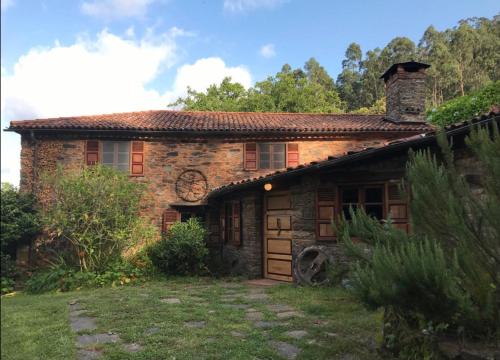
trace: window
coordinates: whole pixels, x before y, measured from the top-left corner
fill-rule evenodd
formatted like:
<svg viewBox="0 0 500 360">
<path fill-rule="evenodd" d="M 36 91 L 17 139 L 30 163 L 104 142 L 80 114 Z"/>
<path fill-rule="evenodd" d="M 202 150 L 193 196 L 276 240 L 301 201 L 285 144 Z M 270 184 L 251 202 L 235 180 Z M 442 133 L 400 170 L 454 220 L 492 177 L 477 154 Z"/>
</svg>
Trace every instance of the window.
<svg viewBox="0 0 500 360">
<path fill-rule="evenodd" d="M 382 220 L 384 216 L 383 186 L 364 186 L 362 187 L 343 187 L 340 189 L 341 201 L 341 209 L 342 213 L 347 220 L 351 219 L 349 208 L 353 208 L 355 210 L 359 208 L 363 208 L 367 214 L 377 219 Z"/>
<path fill-rule="evenodd" d="M 293 167 L 299 165 L 298 144 L 276 143 L 250 143 L 245 145 L 245 169 L 249 170 L 264 169 L 274 170 L 277 169 L 283 169 L 287 167 Z"/>
<path fill-rule="evenodd" d="M 109 166 L 121 170 L 128 172 L 130 167 L 130 143 L 122 141 L 121 142 L 109 141 L 102 141 L 102 165 Z"/>
<path fill-rule="evenodd" d="M 241 220 L 240 211 L 240 201 L 229 201 L 225 202 L 221 210 L 221 217 L 220 221 L 221 231 L 221 237 L 223 242 L 227 242 L 237 246 L 241 245 L 241 233 L 240 218 Z"/>
</svg>

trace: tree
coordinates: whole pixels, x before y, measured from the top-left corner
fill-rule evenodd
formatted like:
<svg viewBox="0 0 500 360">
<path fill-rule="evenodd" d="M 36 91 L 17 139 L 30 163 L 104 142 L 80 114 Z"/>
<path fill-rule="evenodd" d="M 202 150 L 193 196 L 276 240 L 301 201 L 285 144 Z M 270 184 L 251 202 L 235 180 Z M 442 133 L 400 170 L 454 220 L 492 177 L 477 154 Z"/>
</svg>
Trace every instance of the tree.
<svg viewBox="0 0 500 360">
<path fill-rule="evenodd" d="M 212 85 L 207 88 L 206 92 L 198 92 L 188 87 L 188 95 L 184 98 L 180 98 L 175 102 L 168 106 L 177 106 L 182 105 L 185 110 L 227 111 L 242 111 L 245 107 L 246 102 L 248 98 L 248 93 L 244 87 L 240 84 L 231 82 L 230 76 L 223 79 L 220 85 Z"/>
<path fill-rule="evenodd" d="M 360 46 L 356 43 L 351 43 L 347 49 L 345 54 L 345 58 L 342 62 L 342 72 L 338 75 L 336 84 L 339 90 L 339 96 L 347 105 L 347 109 L 350 110 L 358 108 L 363 105 L 360 101 L 362 84 L 361 77 L 361 65 L 362 55 Z"/>
<path fill-rule="evenodd" d="M 304 69 L 294 69 L 288 64 L 283 65 L 281 71 L 261 82 L 257 82 L 253 88 L 246 90 L 240 84 L 232 83 L 228 77 L 219 85 L 211 85 L 206 92 L 197 92 L 190 89 L 187 97 L 178 99 L 173 105 L 182 107 L 186 110 L 231 111 L 293 112 L 310 112 L 331 113 L 340 112 L 343 105 L 335 88 L 333 81 L 326 71 L 315 59 L 311 58 L 306 64 Z"/>
<path fill-rule="evenodd" d="M 404 188 L 406 194 L 411 194 L 410 203 L 413 234 L 408 234 L 392 226 L 390 220 L 386 223 L 381 223 L 360 211 L 352 211 L 352 222 L 344 221 L 340 228 L 340 234 L 350 254 L 357 260 L 351 275 L 351 284 L 354 294 L 369 308 L 385 308 L 385 344 L 395 350 L 403 358 L 425 358 L 432 349 L 427 341 L 436 339 L 431 336 L 444 331 L 449 335 L 477 338 L 498 336 L 500 329 L 500 226 L 498 220 L 500 216 L 500 136 L 497 124 L 493 122 L 490 128 L 473 128 L 466 142 L 475 159 L 478 168 L 482 169 L 482 195 L 478 197 L 478 190 L 468 183 L 455 166 L 453 154 L 444 134 L 440 135 L 439 142 L 442 152 L 440 160 L 428 150 L 411 153 L 407 168 L 407 182 Z M 351 242 L 351 236 L 361 240 L 364 246 Z M 367 245 L 371 251 L 364 250 Z"/>
</svg>

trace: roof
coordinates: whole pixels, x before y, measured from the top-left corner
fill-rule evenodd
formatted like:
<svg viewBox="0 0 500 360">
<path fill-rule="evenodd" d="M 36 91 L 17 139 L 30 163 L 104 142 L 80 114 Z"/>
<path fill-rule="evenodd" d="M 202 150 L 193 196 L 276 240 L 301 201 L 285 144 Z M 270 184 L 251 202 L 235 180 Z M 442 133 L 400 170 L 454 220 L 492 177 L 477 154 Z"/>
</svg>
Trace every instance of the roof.
<svg viewBox="0 0 500 360">
<path fill-rule="evenodd" d="M 384 119 L 383 115 L 326 114 L 308 113 L 273 113 L 251 112 L 201 112 L 156 110 L 150 111 L 107 114 L 99 115 L 65 117 L 15 121 L 11 121 L 10 127 L 6 130 L 20 132 L 34 130 L 38 131 L 51 130 L 85 131 L 89 130 L 112 131 L 164 132 L 223 133 L 287 132 L 296 133 L 340 133 L 363 132 L 420 132 L 431 129 L 430 125 L 423 123 L 395 123 Z"/>
<path fill-rule="evenodd" d="M 396 72 L 398 67 L 400 66 L 404 68 L 405 70 L 410 72 L 414 71 L 418 71 L 420 69 L 426 69 L 430 67 L 431 65 L 423 63 L 412 61 L 408 61 L 410 62 L 406 62 L 396 63 L 389 67 L 380 78 L 380 79 L 384 79 L 386 82 L 390 75 L 391 75 Z"/>
<path fill-rule="evenodd" d="M 210 192 L 209 197 L 215 197 L 235 191 L 264 184 L 268 182 L 301 175 L 324 169 L 331 168 L 355 162 L 356 161 L 379 156 L 399 150 L 406 150 L 413 146 L 419 145 L 423 145 L 435 142 L 437 135 L 437 131 L 429 131 L 420 134 L 401 139 L 394 140 L 380 147 L 374 148 L 366 148 L 359 151 L 347 151 L 343 156 L 335 157 L 330 157 L 326 160 L 311 163 L 299 166 L 257 177 L 230 183 L 214 189 Z M 467 132 L 472 124 L 482 124 L 495 121 L 500 124 L 500 112 L 496 110 L 489 113 L 471 120 L 453 124 L 445 127 L 446 134 L 449 136 Z"/>
</svg>

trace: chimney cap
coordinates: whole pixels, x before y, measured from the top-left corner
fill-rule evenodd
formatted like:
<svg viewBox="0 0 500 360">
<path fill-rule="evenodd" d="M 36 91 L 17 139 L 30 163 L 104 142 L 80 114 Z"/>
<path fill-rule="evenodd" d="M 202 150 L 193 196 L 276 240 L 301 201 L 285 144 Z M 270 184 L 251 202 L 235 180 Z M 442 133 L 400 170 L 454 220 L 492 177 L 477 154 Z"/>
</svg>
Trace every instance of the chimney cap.
<svg viewBox="0 0 500 360">
<path fill-rule="evenodd" d="M 390 76 L 396 72 L 398 67 L 401 66 L 407 71 L 412 72 L 418 71 L 420 69 L 425 69 L 430 67 L 430 65 L 428 64 L 418 62 L 411 60 L 413 61 L 397 63 L 394 64 L 387 70 L 384 73 L 380 78 L 385 80 L 383 81 L 387 81 Z"/>
</svg>

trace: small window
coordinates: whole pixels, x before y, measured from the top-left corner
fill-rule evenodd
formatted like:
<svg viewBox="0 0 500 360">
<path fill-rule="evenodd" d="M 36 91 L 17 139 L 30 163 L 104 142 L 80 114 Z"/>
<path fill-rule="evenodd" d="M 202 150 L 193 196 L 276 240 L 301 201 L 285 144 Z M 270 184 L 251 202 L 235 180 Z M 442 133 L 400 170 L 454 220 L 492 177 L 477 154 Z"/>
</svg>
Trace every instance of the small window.
<svg viewBox="0 0 500 360">
<path fill-rule="evenodd" d="M 125 141 L 116 142 L 114 141 L 102 141 L 102 164 L 106 166 L 112 167 L 116 169 L 128 172 L 130 167 L 130 143 Z"/>
<path fill-rule="evenodd" d="M 286 144 L 282 143 L 277 144 L 263 143 L 258 144 L 259 158 L 259 165 L 260 169 L 281 169 L 286 167 Z"/>
<path fill-rule="evenodd" d="M 382 186 L 367 186 L 363 187 L 341 188 L 341 207 L 343 215 L 347 220 L 351 220 L 350 209 L 356 210 L 358 208 L 363 208 L 368 215 L 379 220 L 384 219 L 384 194 Z"/>
</svg>

